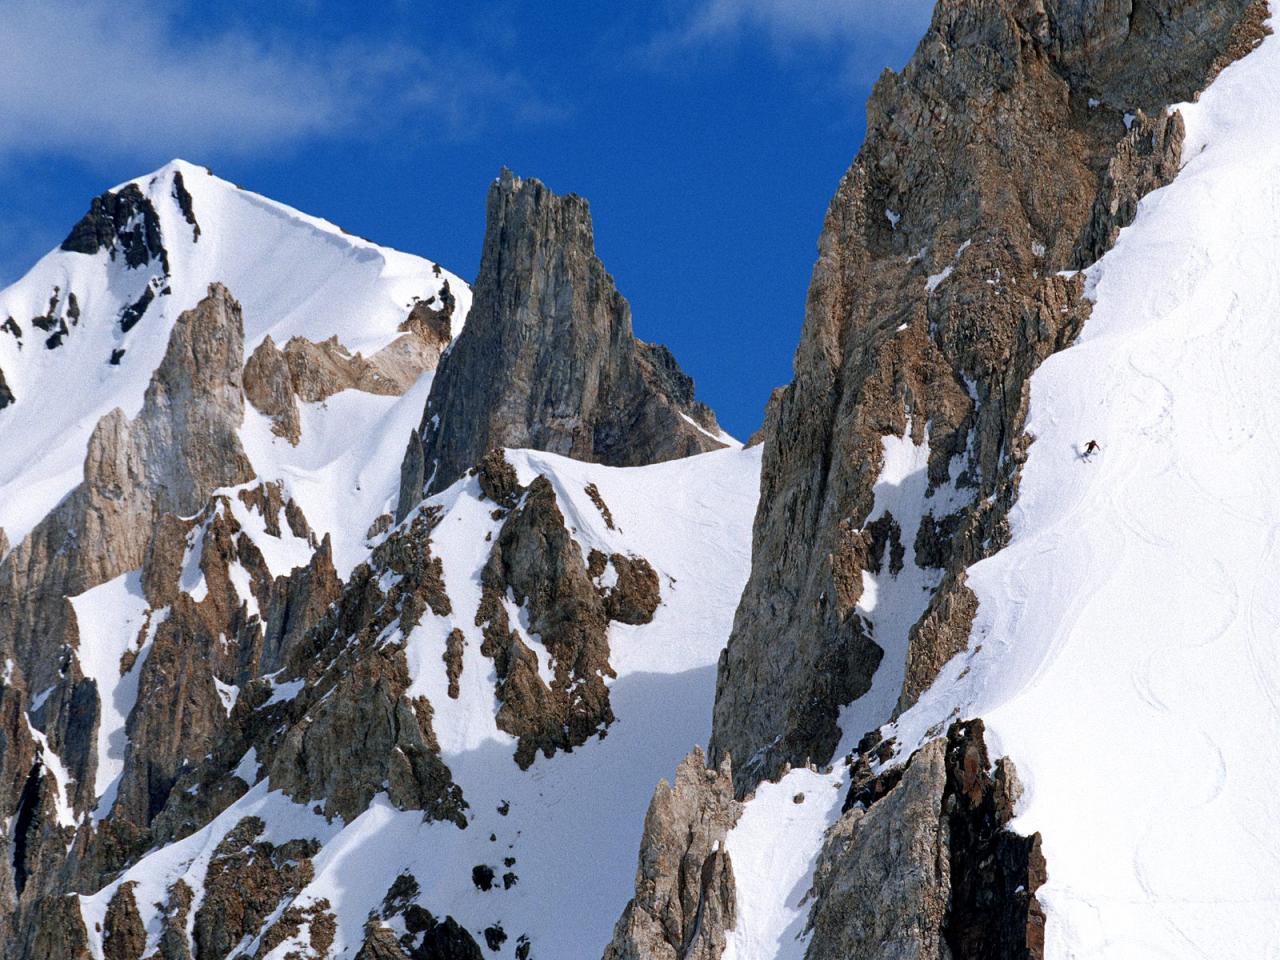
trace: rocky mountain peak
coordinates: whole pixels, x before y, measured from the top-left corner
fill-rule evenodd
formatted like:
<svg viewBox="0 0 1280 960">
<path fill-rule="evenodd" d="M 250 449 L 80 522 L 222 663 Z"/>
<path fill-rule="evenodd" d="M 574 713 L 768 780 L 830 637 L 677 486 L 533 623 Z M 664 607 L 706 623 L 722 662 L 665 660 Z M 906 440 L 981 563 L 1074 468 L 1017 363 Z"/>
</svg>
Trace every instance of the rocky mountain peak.
<svg viewBox="0 0 1280 960">
<path fill-rule="evenodd" d="M 73 228 L 61 245 L 61 250 L 90 255 L 107 248 L 113 260 L 120 251 L 128 268 L 139 268 L 154 259 L 165 261 L 165 252 L 162 242 L 160 220 L 154 205 L 136 183 L 130 183 L 115 191 L 108 191 L 92 200 L 89 211 Z"/>
<path fill-rule="evenodd" d="M 419 430 L 406 456 L 399 511 L 402 517 L 426 490 L 444 489 L 494 447 L 531 447 L 588 461 L 625 466 L 669 460 L 726 446 L 712 412 L 693 398 L 693 385 L 666 349 L 635 339 L 629 306 L 595 252 L 592 221 L 587 201 L 576 195 L 557 195 L 537 179 L 522 179 L 505 169 L 488 190 L 486 231 L 474 302 L 466 327 L 441 361 Z"/>
</svg>

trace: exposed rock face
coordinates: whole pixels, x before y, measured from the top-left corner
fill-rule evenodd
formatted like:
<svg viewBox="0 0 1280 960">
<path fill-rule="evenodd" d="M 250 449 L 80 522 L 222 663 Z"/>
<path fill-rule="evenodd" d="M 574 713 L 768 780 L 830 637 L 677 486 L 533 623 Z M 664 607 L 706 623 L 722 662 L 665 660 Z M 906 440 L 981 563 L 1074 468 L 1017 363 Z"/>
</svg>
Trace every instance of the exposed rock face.
<svg viewBox="0 0 1280 960">
<path fill-rule="evenodd" d="M 822 231 L 792 383 L 770 400 L 751 575 L 719 673 L 711 759 L 733 754 L 740 792 L 789 763 L 827 762 L 838 742 L 837 711 L 867 691 L 887 645 L 900 651 L 907 637 L 874 637 L 857 608 L 877 532 L 867 527 L 883 457 L 882 436 L 905 436 L 929 445 L 928 492 L 918 508 L 926 523 L 899 516 L 900 539 L 916 543 L 916 563 L 935 569 L 938 586 L 911 643 L 910 685 L 900 705 L 908 707 L 941 663 L 966 642 L 972 605 L 960 572 L 1007 541 L 1006 517 L 1029 440 L 1023 433 L 1027 379 L 1045 357 L 1071 342 L 1087 315 L 1080 278 L 1058 272 L 1090 263 L 1132 218 L 1141 194 L 1168 181 L 1178 167 L 1182 126 L 1159 108 L 1196 94 L 1230 51 L 1243 52 L 1258 36 L 1257 8 L 1248 1 L 1168 0 L 1139 4 L 942 0 L 917 54 L 901 74 L 885 74 L 871 95 L 867 141 L 837 190 Z M 932 517 L 931 496 L 946 487 L 947 513 Z M 1139 107 L 1157 119 L 1136 116 L 1128 130 L 1123 112 Z"/>
<path fill-rule="evenodd" d="M 1012 761 L 1000 757 L 992 775 L 981 720 L 954 724 L 948 734 L 946 759 L 947 781 L 943 807 L 949 838 L 951 902 L 943 931 L 955 960 L 1043 960 L 1045 916 L 1035 894 L 1048 877 L 1038 833 L 1026 838 L 1006 829 L 1021 790 Z"/>
<path fill-rule="evenodd" d="M 482 598 L 474 620 L 483 631 L 482 653 L 494 661 L 497 679 L 498 727 L 519 738 L 515 759 L 522 768 L 530 765 L 540 751 L 549 758 L 558 750 L 571 750 L 594 736 L 602 736 L 614 719 L 605 678 L 617 676 L 609 662 L 608 623 L 648 623 L 661 600 L 658 575 L 645 558 L 592 552 L 587 560 L 568 528 L 550 480 L 540 475 L 524 489 L 499 449 L 483 457 L 475 472 L 482 492 L 501 507 L 494 517 L 505 516 L 481 576 Z M 452 691 L 462 668 L 462 638 L 460 633 L 445 649 Z M 613 581 L 606 586 L 601 578 L 612 565 Z M 512 624 L 512 612 L 522 612 L 523 625 Z"/>
<path fill-rule="evenodd" d="M 588 557 L 587 574 L 600 585 L 598 589 L 604 601 L 606 613 L 611 620 L 636 625 L 649 623 L 661 601 L 659 578 L 655 570 L 644 558 L 613 554 L 607 557 L 599 550 L 592 550 Z M 605 577 L 610 577 L 611 582 L 606 585 Z M 608 567 L 612 567 L 612 577 Z"/>
<path fill-rule="evenodd" d="M 290 650 L 280 682 L 302 681 L 298 696 L 269 709 L 265 689 L 256 687 L 245 707 L 245 716 L 263 714 L 253 721 L 265 734 L 255 745 L 274 785 L 298 801 L 321 803 L 326 814 L 352 821 L 382 789 L 400 809 L 420 809 L 433 819 L 450 820 L 462 826 L 465 803 L 442 759 L 431 725 L 433 706 L 423 697 L 409 698 L 410 675 L 403 645 L 383 644 L 383 633 L 396 620 L 406 636 L 428 611 L 444 616 L 452 612 L 439 559 L 431 555 L 430 533 L 439 515 L 424 511 L 402 530 L 376 548 L 370 561 L 357 568 L 339 599 L 304 640 Z"/>
<path fill-rule="evenodd" d="M 168 272 L 167 255 L 162 242 L 159 217 L 153 205 L 136 184 L 129 184 L 117 192 L 107 192 L 92 200 L 89 212 L 76 224 L 61 245 L 62 250 L 92 255 L 101 249 L 109 249 L 112 259 L 121 254 L 129 268 L 139 268 L 154 260 L 164 264 L 164 273 Z"/>
<path fill-rule="evenodd" d="M 40 900 L 64 882 L 71 830 L 60 826 L 59 802 L 77 816 L 92 805 L 96 770 L 95 733 L 100 714 L 96 685 L 82 675 L 74 652 L 80 639 L 67 597 L 143 566 L 156 518 L 166 513 L 189 515 L 197 511 L 215 487 L 246 481 L 252 474 L 236 436 L 243 410 L 240 382 L 242 329 L 239 307 L 224 288 L 214 286 L 205 300 L 175 323 L 163 361 L 153 375 L 140 415 L 130 422 L 119 410 L 101 419 L 89 443 L 82 483 L 0 562 L 0 660 L 11 659 L 24 669 L 14 670 L 0 698 L 13 712 L 5 729 L 14 763 L 27 766 L 7 772 L 25 778 L 21 787 L 5 796 L 23 828 L 9 864 L 17 864 L 8 896 L 0 896 L 0 915 L 30 931 L 34 919 L 46 914 Z M 31 719 L 40 725 L 40 743 L 23 717 L 33 691 L 46 691 L 41 711 Z M 51 772 L 44 750 L 56 752 L 67 779 L 60 787 Z"/>
<path fill-rule="evenodd" d="M 273 418 L 273 432 L 296 445 L 300 439 L 301 422 L 298 402 L 320 402 L 347 388 L 380 395 L 398 396 L 404 394 L 425 371 L 434 369 L 449 340 L 453 301 L 450 295 L 445 306 L 435 311 L 423 301 L 415 305 L 401 329 L 404 334 L 369 358 L 350 353 L 335 337 L 318 344 L 301 337 L 292 337 L 281 350 L 269 335 L 256 348 L 246 364 L 244 376 L 246 396 L 256 409 Z"/>
<path fill-rule="evenodd" d="M 193 242 L 198 242 L 201 232 L 200 227 L 195 215 L 193 200 L 187 188 L 181 171 L 175 170 L 173 176 L 173 182 L 172 195 L 177 202 L 185 220 L 192 228 Z"/>
<path fill-rule="evenodd" d="M 845 813 L 828 834 L 815 869 L 812 896 L 816 897 L 808 925 L 813 934 L 806 960 L 834 960 L 851 956 L 871 960 L 905 960 L 909 958 L 940 960 L 948 955 L 942 930 L 950 889 L 950 863 L 947 834 L 941 811 L 946 783 L 945 742 L 934 741 L 915 754 L 898 784 L 867 810 L 859 806 Z"/>
<path fill-rule="evenodd" d="M 179 836 L 221 808 L 215 787 L 203 783 L 199 800 L 204 812 L 196 813 L 184 795 L 173 795 L 179 776 L 199 764 L 219 738 L 238 691 L 259 676 L 279 668 L 284 653 L 301 640 L 307 629 L 318 623 L 342 588 L 333 569 L 329 539 L 317 545 L 293 500 L 285 501 L 278 484 L 264 484 L 237 492 L 237 499 L 262 518 L 268 536 L 280 535 L 283 514 L 294 536 L 307 537 L 315 551 L 309 563 L 286 576 L 272 577 L 257 543 L 242 527 L 227 495 L 216 496 L 205 510 L 187 522 L 168 514 L 160 521 L 148 550 L 142 583 L 152 609 L 157 611 L 150 649 L 138 679 L 140 697 L 128 719 L 127 730 L 131 744 L 112 812 L 115 820 L 153 826 L 161 837 Z M 203 581 L 199 599 L 182 589 L 183 567 L 196 560 Z M 242 571 L 248 583 L 235 586 L 236 568 Z M 180 699 L 166 694 L 175 688 L 185 692 Z"/>
<path fill-rule="evenodd" d="M 47 960 L 91 960 L 92 956 L 88 947 L 87 933 L 79 910 L 77 899 L 73 894 L 48 898 L 43 902 L 31 955 Z M 14 941 L 7 941 L 6 948 L 15 946 Z"/>
<path fill-rule="evenodd" d="M 519 738 L 516 760 L 523 767 L 530 765 L 539 750 L 549 757 L 558 749 L 571 749 L 607 728 L 614 718 L 604 678 L 616 676 L 609 663 L 608 622 L 604 602 L 589 578 L 581 549 L 568 532 L 551 483 L 541 475 L 530 485 L 520 505 L 513 510 L 502 527 L 482 575 L 483 597 L 475 622 L 484 628 L 483 653 L 494 660 L 501 704 L 497 717 L 499 727 Z M 538 656 L 512 626 L 502 601 L 510 595 L 517 606 L 528 606 L 528 633 L 539 636 L 554 675 L 550 683 L 543 679 Z"/>
<path fill-rule="evenodd" d="M 103 948 L 104 960 L 140 960 L 145 950 L 146 942 L 146 932 L 138 911 L 134 893 L 135 883 L 128 882 L 120 885 L 110 902 L 106 913 L 103 934 Z"/>
<path fill-rule="evenodd" d="M 991 774 L 981 721 L 954 724 L 946 739 L 933 740 L 914 754 L 883 794 L 851 806 L 829 832 L 815 870 L 808 928 L 812 935 L 806 960 L 937 958 L 941 960 L 1034 960 L 1043 957 L 1044 916 L 1035 894 L 1047 877 L 1037 835 L 1025 838 L 1006 829 L 1020 789 L 1011 762 L 1002 757 Z"/>
<path fill-rule="evenodd" d="M 239 307 L 225 288 L 215 285 L 198 307 L 181 315 L 171 333 L 168 349 L 147 390 L 141 414 L 130 422 L 119 409 L 100 420 L 90 440 L 84 468 L 84 481 L 0 563 L 0 649 L 16 650 L 18 661 L 37 668 L 27 680 L 38 690 L 54 682 L 60 646 L 68 642 L 65 596 L 77 594 L 143 564 L 155 514 L 189 515 L 199 511 L 214 488 L 246 482 L 254 475 L 236 435 L 244 414 L 241 378 L 243 328 Z M 65 549 L 68 543 L 84 544 L 86 549 Z"/>
<path fill-rule="evenodd" d="M 637 873 L 635 898 L 628 904 L 616 926 L 613 939 L 604 954 L 605 960 L 714 960 L 722 954 L 726 942 L 725 933 L 735 925 L 736 895 L 732 865 L 723 841 L 741 814 L 741 806 L 734 798 L 732 777 L 727 760 L 716 770 L 707 768 L 702 750 L 696 747 L 678 767 L 674 787 L 664 780 L 658 785 L 646 816 Z"/>
<path fill-rule="evenodd" d="M 405 516 L 426 489 L 435 492 L 451 484 L 493 447 L 531 447 L 590 461 L 626 466 L 677 458 L 720 447 L 713 413 L 694 399 L 692 383 L 665 348 L 635 340 L 629 308 L 595 254 L 591 220 L 586 202 L 576 195 L 557 196 L 536 180 L 521 180 L 505 170 L 489 191 L 484 249 L 467 324 L 440 365 L 417 436 L 406 456 L 398 517 Z"/>
<path fill-rule="evenodd" d="M 222 960 L 248 935 L 255 935 L 282 901 L 297 894 L 313 877 L 310 859 L 319 847 L 314 841 L 295 840 L 279 846 L 258 839 L 265 825 L 255 818 L 246 818 L 227 834 L 218 845 L 205 877 L 205 895 L 193 918 L 197 960 Z"/>
</svg>

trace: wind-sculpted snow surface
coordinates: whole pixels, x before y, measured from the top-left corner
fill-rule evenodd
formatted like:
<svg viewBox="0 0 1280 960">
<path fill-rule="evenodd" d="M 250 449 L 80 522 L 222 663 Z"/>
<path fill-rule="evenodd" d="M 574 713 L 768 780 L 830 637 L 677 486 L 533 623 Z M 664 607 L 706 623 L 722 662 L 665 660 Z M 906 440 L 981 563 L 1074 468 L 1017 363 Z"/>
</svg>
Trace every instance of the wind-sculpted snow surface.
<svg viewBox="0 0 1280 960">
<path fill-rule="evenodd" d="M 1224 72 L 1196 103 L 1179 106 L 1186 120 L 1185 166 L 1173 184 L 1148 197 L 1114 249 L 1087 273 L 1094 308 L 1077 345 L 1047 361 L 1032 378 L 1028 429 L 1036 439 L 1023 472 L 1010 546 L 968 571 L 980 604 L 969 649 L 946 666 L 932 689 L 895 724 L 902 757 L 954 716 L 983 716 L 999 753 L 1014 758 L 1027 787 L 1015 829 L 1041 832 L 1050 876 L 1039 895 L 1047 914 L 1047 958 L 1239 958 L 1272 956 L 1280 936 L 1280 877 L 1275 870 L 1280 824 L 1274 813 L 1280 763 L 1274 746 L 1280 734 L 1280 514 L 1274 491 L 1280 460 L 1280 347 L 1275 320 L 1280 300 L 1280 38 L 1268 37 L 1256 51 Z M 1091 439 L 1101 451 L 1082 456 Z"/>
</svg>

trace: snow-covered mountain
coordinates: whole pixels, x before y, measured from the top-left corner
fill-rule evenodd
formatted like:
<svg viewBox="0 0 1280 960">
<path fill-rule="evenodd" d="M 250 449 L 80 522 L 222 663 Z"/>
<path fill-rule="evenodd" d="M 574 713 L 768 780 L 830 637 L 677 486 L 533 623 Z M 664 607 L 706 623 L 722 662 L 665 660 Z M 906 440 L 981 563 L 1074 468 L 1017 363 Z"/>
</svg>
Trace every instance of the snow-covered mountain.
<svg viewBox="0 0 1280 960">
<path fill-rule="evenodd" d="M 884 958 L 1264 957 L 1273 949 L 1277 703 L 1269 473 L 1278 210 L 1280 51 L 1265 2 L 1162 0 L 1140 5 L 941 0 L 915 58 L 875 87 L 864 146 L 838 187 L 823 227 L 791 384 L 773 394 L 760 443 L 745 448 L 722 432 L 669 351 L 634 338 L 629 308 L 596 255 L 587 202 L 504 171 L 490 186 L 481 270 L 471 286 L 428 261 L 381 248 L 178 162 L 101 195 L 64 244 L 0 297 L 0 814 L 0 941 L 15 960 L 223 960 L 227 958 L 734 960 Z"/>
<path fill-rule="evenodd" d="M 63 243 L 0 295 L 5 336 L 0 336 L 0 368 L 10 399 L 0 420 L 0 528 L 15 545 L 79 482 L 87 441 L 98 420 L 115 407 L 135 416 L 152 373 L 164 355 L 171 325 L 182 312 L 195 306 L 213 282 L 225 283 L 244 308 L 246 351 L 251 352 L 268 336 L 282 344 L 294 336 L 320 342 L 336 336 L 344 348 L 370 356 L 395 341 L 414 302 L 441 298 L 445 287 L 456 300 L 454 325 L 460 329 L 471 299 L 466 283 L 429 261 L 372 244 L 323 221 L 237 187 L 192 164 L 176 160 L 153 173 L 113 188 L 100 200 Z M 289 466 L 301 485 L 320 482 L 326 486 L 316 506 L 350 496 L 355 490 L 354 465 L 339 466 L 340 453 L 323 449 L 327 411 L 307 409 L 314 422 Z M 392 415 L 394 400 L 363 401 L 373 409 L 339 412 L 339 431 L 350 428 L 353 416 L 370 425 Z M 391 430 L 413 423 L 420 413 L 428 381 L 405 403 Z M 364 485 L 385 497 L 393 493 L 399 478 L 389 474 Z M 370 520 L 386 506 L 365 496 L 360 512 Z M 382 461 L 347 450 L 346 460 Z M 253 422 L 244 429 L 260 448 Z"/>
<path fill-rule="evenodd" d="M 371 911 L 399 936 L 425 936 L 409 906 L 429 890 L 437 936 L 525 957 L 533 938 L 553 953 L 605 942 L 633 887 L 634 859 L 651 790 L 704 735 L 715 686 L 714 669 L 747 568 L 760 458 L 722 433 L 665 350 L 633 340 L 624 302 L 593 279 L 591 289 L 612 303 L 605 374 L 580 373 L 582 389 L 668 410 L 645 441 L 616 434 L 595 458 L 647 462 L 708 448 L 718 453 L 627 469 L 516 449 L 425 500 L 419 491 L 403 523 L 393 518 L 441 352 L 458 335 L 472 304 L 469 286 L 431 262 L 376 246 L 178 161 L 100 196 L 67 241 L 0 297 L 6 314 L 4 438 L 5 593 L 15 614 L 1 632 L 7 726 L 6 935 L 20 956 L 168 954 L 179 909 L 198 955 L 289 955 L 312 946 L 350 957 L 362 947 Z M 580 218 L 576 266 L 559 275 L 566 258 L 521 267 L 563 286 L 579 283 L 578 268 L 599 276 L 585 203 L 509 177 L 494 188 Z M 541 348 L 571 353 L 600 323 L 589 304 Z M 231 836 L 252 844 L 277 870 L 261 890 L 256 860 L 227 869 Z M 548 536 L 559 553 L 499 574 L 496 545 L 536 552 Z M 543 225 L 493 225 L 492 235 L 543 242 Z M 332 757 L 314 770 L 305 741 L 320 725 Z M 355 666 L 343 650 L 359 636 L 368 644 Z M 348 712 L 316 725 L 326 703 Z M 566 870 L 599 859 L 569 886 Z M 542 282 L 505 274 L 489 285 Z M 511 582 L 493 595 L 487 581 L 500 575 Z"/>
</svg>

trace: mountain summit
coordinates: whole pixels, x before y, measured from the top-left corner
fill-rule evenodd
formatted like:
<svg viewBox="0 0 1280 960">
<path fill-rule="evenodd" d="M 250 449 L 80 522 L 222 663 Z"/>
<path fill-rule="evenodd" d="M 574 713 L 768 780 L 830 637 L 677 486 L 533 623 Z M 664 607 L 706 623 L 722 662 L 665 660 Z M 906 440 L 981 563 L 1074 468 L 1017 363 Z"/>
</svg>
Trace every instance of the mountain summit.
<svg viewBox="0 0 1280 960">
<path fill-rule="evenodd" d="M 0 296 L 0 717 L 0 942 L 13 960 L 838 960 L 1066 960 L 1079 957 L 1255 958 L 1274 950 L 1280 669 L 1275 540 L 1275 317 L 1280 308 L 1280 49 L 1265 3 L 1248 0 L 941 0 L 914 58 L 875 86 L 865 142 L 836 190 L 822 227 L 791 383 L 772 395 L 760 444 L 744 448 L 724 435 L 668 352 L 635 339 L 628 306 L 596 255 L 587 202 L 505 172 L 490 186 L 482 264 L 474 289 L 429 261 L 388 250 L 178 162 L 98 196 L 61 245 Z"/>
<path fill-rule="evenodd" d="M 443 490 L 493 447 L 528 447 L 615 466 L 631 466 L 691 455 L 734 443 L 718 427 L 713 412 L 694 399 L 693 385 L 666 348 L 640 341 L 633 336 L 630 309 L 596 254 L 588 203 L 577 195 L 557 196 L 538 180 L 522 180 L 506 169 L 490 188 L 487 204 L 487 225 L 470 323 L 443 360 L 429 396 L 417 442 L 412 443 L 406 458 L 400 512 L 402 517 L 422 493 Z"/>
</svg>

